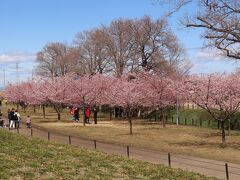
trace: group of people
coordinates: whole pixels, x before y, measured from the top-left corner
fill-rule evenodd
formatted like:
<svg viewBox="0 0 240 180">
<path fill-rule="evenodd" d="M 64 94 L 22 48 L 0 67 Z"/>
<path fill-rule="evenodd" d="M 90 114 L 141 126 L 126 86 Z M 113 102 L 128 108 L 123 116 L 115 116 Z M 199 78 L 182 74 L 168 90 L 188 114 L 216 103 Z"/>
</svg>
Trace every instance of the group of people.
<svg viewBox="0 0 240 180">
<path fill-rule="evenodd" d="M 9 128 L 16 128 L 14 129 L 20 128 L 21 117 L 18 111 L 13 108 L 11 109 L 12 110 L 8 109 L 8 124 Z M 0 109 L 0 127 L 7 127 L 7 123 L 6 125 L 4 121 L 2 118 L 2 113 Z M 26 126 L 27 128 L 31 128 L 31 120 L 30 116 L 27 116 L 26 121 Z"/>
<path fill-rule="evenodd" d="M 18 111 L 13 108 L 11 109 L 12 110 L 8 109 L 8 116 L 9 124 L 9 128 L 15 128 L 15 129 L 20 127 L 21 117 Z M 29 114 L 26 119 L 26 126 L 27 128 L 31 128 L 31 120 Z"/>
<path fill-rule="evenodd" d="M 8 109 L 8 114 L 9 128 L 14 128 L 16 129 L 20 127 L 21 117 L 18 111 L 13 108 L 11 109 L 12 110 Z M 79 114 L 80 109 L 77 107 L 72 107 L 71 111 L 72 121 L 76 122 L 80 122 L 80 112 Z M 85 108 L 84 109 L 84 121 L 86 124 L 90 124 L 90 120 L 91 110 L 89 106 Z M 2 118 L 2 113 L 0 108 L 0 127 L 5 127 L 7 126 Z M 27 128 L 31 128 L 31 119 L 29 115 L 28 115 L 26 119 L 26 126 Z"/>
<path fill-rule="evenodd" d="M 79 111 L 80 109 L 76 107 L 72 107 L 71 111 L 72 121 L 79 122 L 80 114 L 79 116 Z M 84 112 L 84 119 L 85 123 L 90 124 L 90 119 L 91 111 L 90 107 L 86 107 L 83 112 Z"/>
<path fill-rule="evenodd" d="M 16 111 L 13 107 L 11 110 L 9 108 L 8 113 L 9 127 L 10 128 L 15 128 L 15 129 L 20 127 L 21 116 L 20 115 L 17 110 Z"/>
</svg>

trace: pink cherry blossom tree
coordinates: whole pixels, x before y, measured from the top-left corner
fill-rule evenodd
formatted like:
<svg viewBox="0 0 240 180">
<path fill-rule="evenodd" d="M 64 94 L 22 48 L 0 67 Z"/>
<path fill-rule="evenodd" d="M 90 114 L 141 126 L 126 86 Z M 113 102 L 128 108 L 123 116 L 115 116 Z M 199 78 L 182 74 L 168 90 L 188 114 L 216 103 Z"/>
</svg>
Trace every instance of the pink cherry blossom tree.
<svg viewBox="0 0 240 180">
<path fill-rule="evenodd" d="M 147 107 L 149 107 L 156 110 L 156 111 L 160 112 L 160 117 L 163 123 L 162 123 L 164 128 L 165 126 L 165 120 L 163 116 L 166 110 L 170 109 L 169 108 L 174 106 L 176 102 L 176 94 L 174 82 L 171 78 L 157 74 L 150 74 L 144 73 L 146 74 L 141 74 L 139 78 L 141 82 L 141 90 L 144 91 L 144 98 L 141 102 Z"/>
<path fill-rule="evenodd" d="M 97 107 L 103 105 L 109 105 L 108 102 L 108 92 L 113 84 L 114 81 L 113 78 L 105 76 L 101 74 L 96 74 L 98 75 L 90 76 L 91 89 L 91 93 L 89 93 L 86 99 L 88 99 L 88 102 L 95 110 L 94 111 L 94 123 L 97 124 Z M 89 100 L 90 98 L 91 100 L 90 102 Z"/>
<path fill-rule="evenodd" d="M 133 110 L 137 109 L 140 106 L 142 106 L 142 100 L 144 96 L 140 88 L 140 84 L 137 80 L 133 80 L 129 81 L 125 78 L 121 77 L 123 78 L 113 78 L 114 81 L 110 88 L 108 92 L 108 100 L 107 104 L 109 104 L 112 106 L 118 106 L 122 107 L 126 110 L 129 124 L 129 130 L 131 136 L 132 134 L 132 116 Z"/>
<path fill-rule="evenodd" d="M 112 82 L 111 78 L 100 74 L 98 75 L 86 75 L 82 77 L 76 78 L 78 79 L 72 77 L 68 78 L 69 83 L 70 87 L 68 90 L 70 96 L 69 97 L 69 102 L 73 105 L 77 107 L 82 107 L 83 109 L 83 113 L 85 113 L 85 109 L 87 106 L 91 106 L 104 105 L 108 103 L 108 97 L 107 92 Z M 85 127 L 85 120 L 83 116 L 83 124 Z M 95 123 L 97 123 L 97 121 L 95 118 Z"/>
<path fill-rule="evenodd" d="M 239 110 L 240 104 L 240 80 L 238 74 L 232 74 L 228 75 L 224 74 L 210 74 L 212 75 L 198 76 L 194 75 L 189 77 L 184 80 L 180 89 L 181 93 L 185 98 L 185 99 L 190 101 L 194 103 L 200 107 L 205 110 L 212 116 L 214 120 L 221 122 L 222 139 L 222 143 L 225 143 L 225 122 Z"/>
<path fill-rule="evenodd" d="M 23 83 L 15 85 L 11 85 L 7 86 L 4 92 L 4 98 L 8 100 L 9 102 L 13 102 L 13 103 L 17 104 L 17 110 L 19 105 L 25 110 L 26 106 L 29 105 L 30 98 L 29 97 L 29 92 L 31 89 L 32 88 L 31 83 L 27 82 L 23 82 Z"/>
<path fill-rule="evenodd" d="M 82 107 L 83 111 L 83 124 L 85 127 L 85 108 L 90 105 L 93 100 L 95 96 L 92 96 L 92 87 L 94 86 L 91 82 L 91 80 L 89 76 L 85 76 L 81 77 L 69 78 L 70 89 L 68 89 L 69 101 L 73 106 L 78 107 Z"/>
<path fill-rule="evenodd" d="M 69 103 L 69 82 L 67 77 L 59 77 L 52 79 L 45 82 L 44 85 L 45 90 L 42 91 L 44 92 L 47 99 L 48 103 L 52 105 L 58 116 L 58 120 L 61 120 L 61 114 L 66 107 Z"/>
</svg>

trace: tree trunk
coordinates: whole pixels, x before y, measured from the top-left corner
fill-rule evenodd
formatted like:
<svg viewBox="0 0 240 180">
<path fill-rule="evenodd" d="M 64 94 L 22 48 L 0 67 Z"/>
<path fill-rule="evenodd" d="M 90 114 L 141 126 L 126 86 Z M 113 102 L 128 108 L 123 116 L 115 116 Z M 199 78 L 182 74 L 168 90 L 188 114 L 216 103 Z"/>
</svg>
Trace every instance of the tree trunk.
<svg viewBox="0 0 240 180">
<path fill-rule="evenodd" d="M 86 124 L 86 116 L 85 107 L 83 107 L 83 126 L 87 125 Z"/>
<path fill-rule="evenodd" d="M 167 120 L 166 116 L 165 118 L 164 119 L 163 115 L 161 115 L 162 119 L 162 124 L 164 129 L 166 127 L 165 120 L 166 117 L 166 122 Z"/>
<path fill-rule="evenodd" d="M 128 118 L 129 119 L 130 131 L 130 135 L 132 135 L 132 118 L 130 114 Z"/>
<path fill-rule="evenodd" d="M 118 113 L 118 117 L 121 118 L 122 116 L 122 108 L 120 106 Z"/>
<path fill-rule="evenodd" d="M 59 122 L 61 119 L 61 113 L 57 112 Z"/>
<path fill-rule="evenodd" d="M 132 114 L 131 109 L 129 106 L 127 109 L 127 114 L 129 125 L 130 130 L 129 128 L 130 131 L 130 135 L 132 135 Z"/>
<path fill-rule="evenodd" d="M 112 114 L 112 108 L 110 108 L 110 120 L 112 120 L 112 116 L 113 112 Z"/>
<path fill-rule="evenodd" d="M 34 107 L 34 113 L 36 113 L 36 106 L 34 104 L 33 109 Z"/>
<path fill-rule="evenodd" d="M 44 105 L 42 106 L 43 112 L 43 118 L 45 119 L 46 116 L 45 111 L 45 106 Z"/>
<path fill-rule="evenodd" d="M 17 111 L 19 111 L 19 104 L 17 104 Z"/>
<path fill-rule="evenodd" d="M 230 136 L 231 124 L 231 119 L 229 119 L 228 122 L 228 136 Z"/>
<path fill-rule="evenodd" d="M 118 118 L 118 111 L 119 111 L 117 107 L 115 107 L 114 110 L 115 114 L 115 118 Z"/>
<path fill-rule="evenodd" d="M 138 110 L 138 115 L 137 116 L 140 120 L 141 116 L 141 110 Z"/>
<path fill-rule="evenodd" d="M 225 133 L 224 124 L 224 120 L 221 120 L 221 124 L 222 138 L 222 142 L 224 145 L 225 141 Z"/>
<path fill-rule="evenodd" d="M 94 113 L 93 111 L 94 115 L 94 124 L 97 124 L 97 113 L 98 113 L 97 109 L 94 109 Z"/>
</svg>

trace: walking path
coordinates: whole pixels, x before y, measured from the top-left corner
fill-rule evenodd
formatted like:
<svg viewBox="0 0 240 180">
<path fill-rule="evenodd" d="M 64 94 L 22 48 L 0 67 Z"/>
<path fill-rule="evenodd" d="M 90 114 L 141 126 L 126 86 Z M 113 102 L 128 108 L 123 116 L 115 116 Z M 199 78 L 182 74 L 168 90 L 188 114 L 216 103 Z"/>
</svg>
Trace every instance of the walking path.
<svg viewBox="0 0 240 180">
<path fill-rule="evenodd" d="M 112 144 L 109 143 L 83 139 L 79 137 L 71 137 L 67 135 L 62 135 L 55 133 L 48 132 L 44 130 L 34 127 L 32 129 L 28 129 L 23 126 L 17 130 L 16 129 L 10 130 L 12 132 L 26 135 L 27 136 L 31 136 L 36 137 L 42 139 L 53 141 L 66 144 L 70 144 L 74 146 L 87 148 L 89 149 L 96 150 L 107 153 L 121 155 L 145 161 L 152 163 L 161 164 L 175 168 L 179 168 L 181 169 L 196 172 L 208 176 L 216 177 L 222 179 L 227 179 L 226 172 L 226 166 L 225 162 L 189 156 L 173 154 L 164 153 L 164 152 L 150 150 L 137 148 L 133 147 L 127 147 L 122 145 Z M 230 180 L 240 180 L 240 164 L 227 163 L 228 167 L 229 177 Z"/>
</svg>

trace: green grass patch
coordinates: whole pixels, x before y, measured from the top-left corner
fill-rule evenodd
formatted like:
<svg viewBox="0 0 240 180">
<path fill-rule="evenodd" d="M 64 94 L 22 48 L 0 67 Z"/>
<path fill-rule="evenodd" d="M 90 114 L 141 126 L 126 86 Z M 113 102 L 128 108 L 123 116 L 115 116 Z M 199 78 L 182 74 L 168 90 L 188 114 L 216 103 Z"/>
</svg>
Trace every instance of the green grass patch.
<svg viewBox="0 0 240 180">
<path fill-rule="evenodd" d="M 43 141 L 36 139 L 30 139 L 26 137 L 16 135 L 0 129 L 0 179 L 69 179 L 199 179 L 213 179 L 215 178 L 210 178 L 194 173 L 165 167 L 161 165 L 156 165 L 136 160 L 129 159 L 121 156 L 109 155 L 102 153 L 74 147 L 66 145 L 62 145 L 54 143 Z"/>
<path fill-rule="evenodd" d="M 198 126 L 210 128 L 214 129 L 218 129 L 219 124 L 218 123 L 217 121 L 213 119 L 209 113 L 204 110 L 199 108 L 200 109 L 180 109 L 179 112 L 179 122 L 181 125 L 185 125 Z M 240 112 L 237 112 L 232 118 L 231 116 L 231 120 L 230 124 L 227 121 L 225 124 L 226 129 L 228 129 L 229 124 L 231 130 L 240 130 Z M 175 123 L 176 123 L 177 115 L 176 108 L 168 113 L 167 114 L 168 118 L 168 122 Z"/>
</svg>

